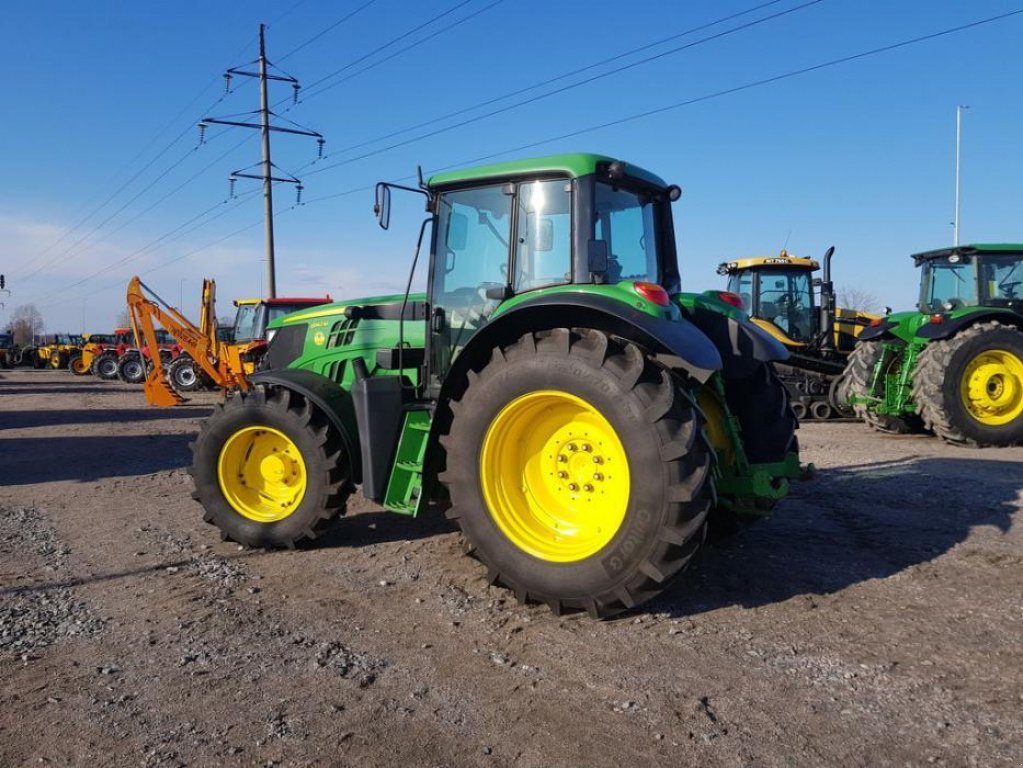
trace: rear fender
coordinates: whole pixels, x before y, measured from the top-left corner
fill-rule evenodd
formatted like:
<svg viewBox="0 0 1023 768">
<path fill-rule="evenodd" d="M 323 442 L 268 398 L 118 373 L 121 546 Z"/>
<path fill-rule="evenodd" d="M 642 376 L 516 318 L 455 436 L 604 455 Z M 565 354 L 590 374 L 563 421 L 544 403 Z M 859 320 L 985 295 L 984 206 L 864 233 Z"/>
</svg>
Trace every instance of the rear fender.
<svg viewBox="0 0 1023 768">
<path fill-rule="evenodd" d="M 281 387 L 296 392 L 309 400 L 324 412 L 339 433 L 352 466 L 352 478 L 355 483 L 362 483 L 362 466 L 357 424 L 353 402 L 350 393 L 328 378 L 304 369 L 281 369 L 271 371 L 259 372 L 249 377 L 249 382 L 254 385 L 261 384 Z"/>
<path fill-rule="evenodd" d="M 967 328 L 980 322 L 995 321 L 1023 331 L 1023 316 L 1009 310 L 993 310 L 989 311 L 973 311 L 958 317 L 945 317 L 941 323 L 928 323 L 920 327 L 916 333 L 916 337 L 930 341 L 947 339 Z"/>
</svg>

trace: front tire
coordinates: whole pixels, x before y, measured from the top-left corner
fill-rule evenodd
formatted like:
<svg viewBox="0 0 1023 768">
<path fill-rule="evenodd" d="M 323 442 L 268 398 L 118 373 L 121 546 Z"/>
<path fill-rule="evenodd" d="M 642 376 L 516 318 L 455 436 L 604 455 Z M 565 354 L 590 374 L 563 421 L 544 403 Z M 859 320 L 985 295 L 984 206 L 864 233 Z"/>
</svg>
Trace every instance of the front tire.
<svg viewBox="0 0 1023 768">
<path fill-rule="evenodd" d="M 118 360 L 115 354 L 111 353 L 104 353 L 97 356 L 93 361 L 90 369 L 93 374 L 102 380 L 114 380 L 118 378 L 117 372 L 118 368 Z"/>
<path fill-rule="evenodd" d="M 127 353 L 118 360 L 116 374 L 117 378 L 126 383 L 133 384 L 140 384 L 146 377 L 146 367 L 143 362 L 141 356 L 137 353 Z"/>
<path fill-rule="evenodd" d="M 884 353 L 881 341 L 858 341 L 847 363 L 846 372 L 848 392 L 858 397 L 878 396 L 871 392 L 871 383 L 874 369 Z M 867 405 L 856 403 L 853 407 L 856 416 L 872 428 L 878 431 L 891 434 L 907 434 L 915 430 L 909 418 L 878 414 Z M 894 360 L 889 363 L 889 368 L 897 364 L 898 360 Z M 884 376 L 887 370 L 880 375 Z"/>
<path fill-rule="evenodd" d="M 193 359 L 183 354 L 169 364 L 166 370 L 167 380 L 176 391 L 180 393 L 190 392 L 198 390 L 202 385 L 198 368 Z"/>
<path fill-rule="evenodd" d="M 193 463 L 191 471 L 195 488 L 193 495 L 205 508 L 204 520 L 218 527 L 224 538 L 252 547 L 293 548 L 300 542 L 315 539 L 334 524 L 352 490 L 350 462 L 340 438 L 323 412 L 298 394 L 282 388 L 257 386 L 248 393 L 237 393 L 215 408 L 192 445 Z"/>
<path fill-rule="evenodd" d="M 472 553 L 488 567 L 489 580 L 512 590 L 520 602 L 543 601 L 557 614 L 567 609 L 585 609 L 594 617 L 608 617 L 658 595 L 688 564 L 705 538 L 706 519 L 713 495 L 711 476 L 712 455 L 698 411 L 682 383 L 630 343 L 614 340 L 599 331 L 559 329 L 525 335 L 508 347 L 494 350 L 492 358 L 479 374 L 471 373 L 465 395 L 451 403 L 452 421 L 441 441 L 448 454 L 442 478 L 453 502 L 448 517 L 457 521 Z"/>
<path fill-rule="evenodd" d="M 82 353 L 71 355 L 68 365 L 68 370 L 74 375 L 79 376 L 88 375 L 90 372 L 90 366 L 85 364 Z"/>
<path fill-rule="evenodd" d="M 976 446 L 1005 446 L 1023 443 L 1023 332 L 997 322 L 987 322 L 972 326 L 949 339 L 931 342 L 920 354 L 913 381 L 913 396 L 926 426 L 945 441 Z"/>
</svg>

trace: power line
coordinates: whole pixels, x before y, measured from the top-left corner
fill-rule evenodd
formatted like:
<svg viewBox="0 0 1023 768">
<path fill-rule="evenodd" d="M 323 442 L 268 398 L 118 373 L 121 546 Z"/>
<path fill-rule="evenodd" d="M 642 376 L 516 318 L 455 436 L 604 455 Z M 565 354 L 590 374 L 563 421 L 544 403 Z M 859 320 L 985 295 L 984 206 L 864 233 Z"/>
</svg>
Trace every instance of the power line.
<svg viewBox="0 0 1023 768">
<path fill-rule="evenodd" d="M 350 19 L 369 6 L 378 1 L 376 0 L 368 0 L 361 5 L 301 44 L 291 50 L 279 58 L 278 61 L 282 62 L 304 48 L 346 22 Z"/>
<path fill-rule="evenodd" d="M 99 232 L 99 230 L 145 194 L 154 186 L 178 167 L 196 151 L 199 147 L 194 147 L 184 155 L 158 175 L 145 187 L 105 219 L 91 232 L 83 236 L 57 256 L 41 264 L 34 270 L 22 279 L 26 281 L 43 270 L 49 268 L 70 255 L 72 251 L 91 237 Z M 207 170 L 236 150 L 253 137 L 248 137 L 238 142 L 150 206 L 123 223 L 105 236 L 109 237 L 135 221 L 187 185 L 194 181 Z"/>
<path fill-rule="evenodd" d="M 330 156 L 350 151 L 455 117 L 493 104 L 622 59 L 635 54 L 664 44 L 668 42 L 712 27 L 779 3 L 784 0 L 770 0 L 747 9 L 685 30 L 587 65 L 541 81 L 471 105 L 428 120 L 333 151 Z"/>
<path fill-rule="evenodd" d="M 21 268 L 26 269 L 37 260 L 44 256 L 101 211 L 119 194 L 129 186 L 179 142 L 191 129 L 191 125 L 175 137 L 142 168 L 105 198 L 102 202 L 60 235 L 56 240 L 27 262 Z M 181 117 L 189 111 L 219 78 L 214 78 L 184 107 L 130 160 L 121 167 L 110 179 L 112 181 L 120 176 L 148 151 Z M 206 109 L 212 109 L 224 100 L 228 94 L 225 92 Z M 243 51 L 252 42 L 250 38 L 239 51 Z"/>
<path fill-rule="evenodd" d="M 408 52 L 432 39 L 457 27 L 488 11 L 505 1 L 503 0 L 495 0 L 487 5 L 455 21 L 444 26 L 406 46 L 332 83 L 326 85 L 310 94 L 303 96 L 302 101 L 308 100 L 361 75 L 395 58 Z M 372 55 L 372 53 L 352 63 L 356 63 Z M 430 21 L 416 29 L 420 29 L 434 20 Z M 773 0 L 777 3 L 782 0 Z"/>
<path fill-rule="evenodd" d="M 466 167 L 502 156 L 630 122 L 666 112 L 777 82 L 928 41 L 1006 19 L 1023 13 L 1023 8 L 1001 14 L 853 54 L 787 72 L 659 107 L 614 120 L 585 127 L 577 130 L 509 148 L 433 169 L 429 173 L 437 173 L 456 168 Z M 307 200 L 305 206 L 371 189 L 376 185 L 371 184 Z M 408 176 L 397 181 L 406 181 L 416 177 Z"/>
<path fill-rule="evenodd" d="M 444 133 L 454 130 L 582 86 L 665 57 L 761 24 L 824 2 L 824 0 L 809 0 L 799 5 L 743 24 L 631 63 L 562 87 L 539 94 L 471 118 L 440 128 L 343 160 L 320 167 L 308 172 L 309 176 L 346 165 Z"/>
<path fill-rule="evenodd" d="M 344 66 L 310 84 L 306 89 L 314 89 L 324 83 L 345 71 L 415 33 L 475 0 L 462 0 L 460 2 L 437 15 L 381 45 L 369 52 L 353 60 Z M 313 91 L 307 98 L 317 95 L 317 91 Z"/>
</svg>

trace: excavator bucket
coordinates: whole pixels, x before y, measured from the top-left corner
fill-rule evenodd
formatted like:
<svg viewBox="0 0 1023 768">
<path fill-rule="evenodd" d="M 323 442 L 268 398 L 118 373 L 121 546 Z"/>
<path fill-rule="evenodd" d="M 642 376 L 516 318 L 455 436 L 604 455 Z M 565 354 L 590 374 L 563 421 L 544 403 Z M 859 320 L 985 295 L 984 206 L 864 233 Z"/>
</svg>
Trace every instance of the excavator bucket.
<svg viewBox="0 0 1023 768">
<path fill-rule="evenodd" d="M 185 399 L 180 395 L 162 378 L 161 379 L 155 370 L 144 380 L 144 392 L 147 400 L 150 404 L 162 407 L 172 407 L 184 403 Z"/>
</svg>

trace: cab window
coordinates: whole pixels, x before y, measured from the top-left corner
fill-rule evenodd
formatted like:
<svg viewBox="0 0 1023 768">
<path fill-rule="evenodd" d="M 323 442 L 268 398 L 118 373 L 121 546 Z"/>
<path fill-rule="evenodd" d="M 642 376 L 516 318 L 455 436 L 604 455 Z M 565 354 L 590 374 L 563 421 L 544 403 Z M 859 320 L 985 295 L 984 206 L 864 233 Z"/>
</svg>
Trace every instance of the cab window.
<svg viewBox="0 0 1023 768">
<path fill-rule="evenodd" d="M 607 241 L 608 247 L 608 259 L 607 282 L 612 283 L 628 280 L 659 282 L 654 204 L 650 198 L 628 190 L 612 187 L 603 183 L 597 183 L 595 195 L 596 220 L 595 239 Z"/>
<path fill-rule="evenodd" d="M 532 289 L 571 282 L 571 184 L 565 180 L 528 182 L 519 186 L 517 198 L 518 212 L 514 289 L 516 293 Z"/>
</svg>

